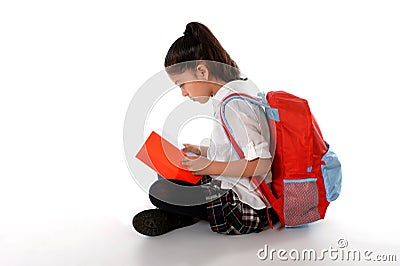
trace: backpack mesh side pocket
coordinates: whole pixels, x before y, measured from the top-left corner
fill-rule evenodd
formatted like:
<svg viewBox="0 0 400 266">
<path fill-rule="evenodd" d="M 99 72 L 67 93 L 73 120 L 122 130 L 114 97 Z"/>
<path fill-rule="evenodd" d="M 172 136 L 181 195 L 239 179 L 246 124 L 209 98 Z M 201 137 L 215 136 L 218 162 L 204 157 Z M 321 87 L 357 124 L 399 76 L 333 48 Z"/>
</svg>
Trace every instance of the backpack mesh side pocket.
<svg viewBox="0 0 400 266">
<path fill-rule="evenodd" d="M 285 223 L 286 226 L 296 226 L 312 222 L 320 219 L 320 214 L 318 210 L 318 190 L 316 182 L 317 178 L 307 178 L 303 179 L 298 179 L 292 180 L 284 179 L 284 201 L 283 207 Z"/>
</svg>

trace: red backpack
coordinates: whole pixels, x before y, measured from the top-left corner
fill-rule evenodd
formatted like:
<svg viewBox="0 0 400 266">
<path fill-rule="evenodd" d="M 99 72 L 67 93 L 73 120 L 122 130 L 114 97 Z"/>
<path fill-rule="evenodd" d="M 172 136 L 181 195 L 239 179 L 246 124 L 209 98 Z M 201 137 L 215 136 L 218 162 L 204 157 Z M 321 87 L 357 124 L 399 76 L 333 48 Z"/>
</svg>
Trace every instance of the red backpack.
<svg viewBox="0 0 400 266">
<path fill-rule="evenodd" d="M 232 136 L 224 114 L 226 104 L 230 101 L 236 99 L 242 99 L 263 107 L 267 117 L 271 136 L 271 148 L 277 144 L 272 164 L 272 191 L 260 177 L 252 177 L 252 181 L 256 184 L 260 195 L 264 202 L 268 201 L 276 212 L 282 225 L 288 227 L 301 225 L 316 221 L 324 218 L 329 203 L 337 198 L 340 192 L 342 176 L 340 163 L 336 155 L 324 140 L 318 125 L 310 110 L 307 101 L 283 91 L 274 91 L 267 94 L 261 93 L 256 97 L 241 93 L 234 93 L 227 96 L 222 100 L 220 112 L 222 123 L 226 134 L 240 158 L 244 158 L 243 152 Z M 267 210 L 267 215 L 271 228 L 272 226 Z"/>
</svg>

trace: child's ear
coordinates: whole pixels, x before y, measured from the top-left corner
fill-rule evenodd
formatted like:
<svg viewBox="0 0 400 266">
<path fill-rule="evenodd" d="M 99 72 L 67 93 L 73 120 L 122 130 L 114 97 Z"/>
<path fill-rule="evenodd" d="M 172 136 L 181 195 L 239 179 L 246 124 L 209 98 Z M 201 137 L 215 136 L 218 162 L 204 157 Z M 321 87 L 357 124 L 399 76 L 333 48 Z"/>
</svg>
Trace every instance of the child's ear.
<svg viewBox="0 0 400 266">
<path fill-rule="evenodd" d="M 209 72 L 207 67 L 203 64 L 199 64 L 196 68 L 196 73 L 199 78 L 199 79 L 204 80 L 209 80 Z"/>
</svg>

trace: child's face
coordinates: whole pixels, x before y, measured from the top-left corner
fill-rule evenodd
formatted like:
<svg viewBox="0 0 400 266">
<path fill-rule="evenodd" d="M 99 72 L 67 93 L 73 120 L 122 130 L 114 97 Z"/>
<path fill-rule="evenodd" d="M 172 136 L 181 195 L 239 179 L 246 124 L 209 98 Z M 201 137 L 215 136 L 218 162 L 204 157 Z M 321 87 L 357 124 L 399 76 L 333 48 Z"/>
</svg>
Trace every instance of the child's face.
<svg viewBox="0 0 400 266">
<path fill-rule="evenodd" d="M 188 97 L 192 100 L 201 103 L 206 103 L 209 99 L 211 95 L 215 94 L 214 91 L 215 84 L 209 81 L 208 71 L 200 67 L 194 71 L 188 70 L 182 73 L 178 74 L 173 74 L 169 75 L 172 81 L 181 88 L 182 94 L 184 97 Z"/>
</svg>

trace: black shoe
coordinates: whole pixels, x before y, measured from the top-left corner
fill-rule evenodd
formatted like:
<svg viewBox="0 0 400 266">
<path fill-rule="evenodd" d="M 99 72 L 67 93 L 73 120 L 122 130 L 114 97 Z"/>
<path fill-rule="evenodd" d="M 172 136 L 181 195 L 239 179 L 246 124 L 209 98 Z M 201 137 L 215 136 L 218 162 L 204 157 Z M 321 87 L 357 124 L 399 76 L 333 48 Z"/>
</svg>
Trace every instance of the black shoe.
<svg viewBox="0 0 400 266">
<path fill-rule="evenodd" d="M 199 219 L 187 216 L 177 214 L 169 213 L 159 209 L 149 209 L 151 210 L 146 210 L 139 213 L 134 216 L 132 223 L 136 231 L 144 235 L 152 236 L 156 236 L 164 234 L 175 229 L 188 226 L 196 223 Z"/>
</svg>

